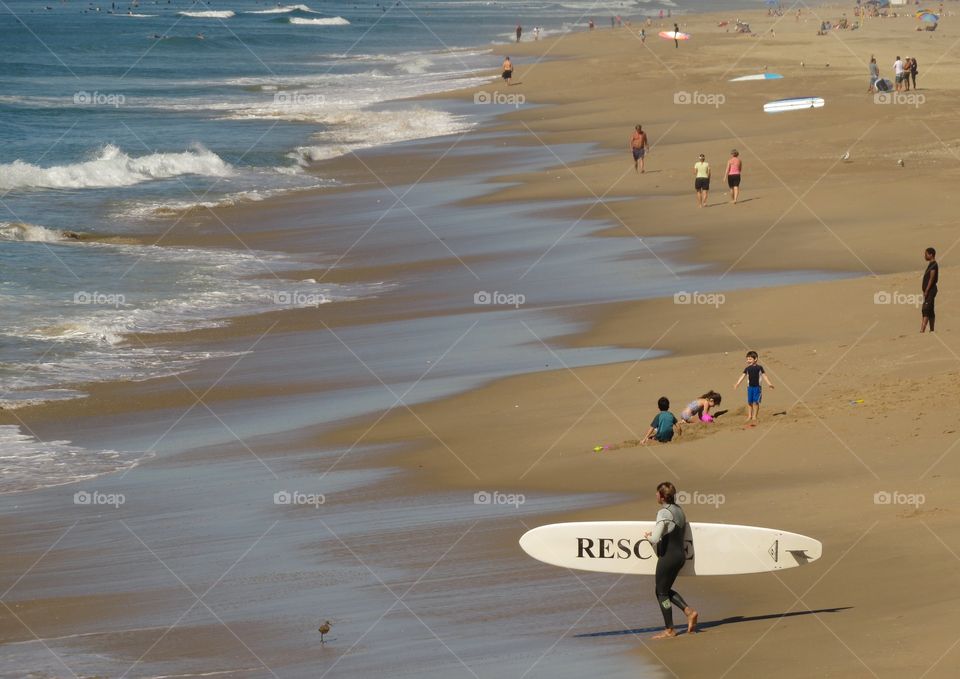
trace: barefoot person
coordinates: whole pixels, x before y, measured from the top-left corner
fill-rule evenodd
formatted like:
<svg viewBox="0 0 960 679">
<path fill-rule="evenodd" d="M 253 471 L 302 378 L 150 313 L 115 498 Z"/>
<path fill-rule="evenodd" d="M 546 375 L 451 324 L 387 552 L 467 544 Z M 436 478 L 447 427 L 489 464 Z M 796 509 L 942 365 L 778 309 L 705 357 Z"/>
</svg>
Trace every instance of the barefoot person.
<svg viewBox="0 0 960 679">
<path fill-rule="evenodd" d="M 702 208 L 706 207 L 710 183 L 710 179 L 711 171 L 709 163 L 706 162 L 704 154 L 699 154 L 699 161 L 694 165 L 695 183 L 695 189 L 697 196 L 698 207 Z"/>
<path fill-rule="evenodd" d="M 644 535 L 656 549 L 658 558 L 655 579 L 655 591 L 665 624 L 665 630 L 652 638 L 659 639 L 678 636 L 673 626 L 673 606 L 679 607 L 687 617 L 687 633 L 693 633 L 697 631 L 698 614 L 672 587 L 685 562 L 684 535 L 687 522 L 683 511 L 675 502 L 676 488 L 671 482 L 663 482 L 656 487 L 657 503 L 663 507 L 658 511 L 654 530 Z"/>
<path fill-rule="evenodd" d="M 506 56 L 503 62 L 502 67 L 502 79 L 509 87 L 512 83 L 511 82 L 513 71 L 513 66 L 509 56 Z"/>
<path fill-rule="evenodd" d="M 922 314 L 921 333 L 925 332 L 928 322 L 931 334 L 935 328 L 935 300 L 938 290 L 939 268 L 936 259 L 936 250 L 932 247 L 928 247 L 924 254 L 925 259 L 928 264 L 922 279 L 923 302 L 921 309 Z"/>
<path fill-rule="evenodd" d="M 742 161 L 739 156 L 739 152 L 736 148 L 731 151 L 731 156 L 727 164 L 725 174 L 725 178 L 730 189 L 731 203 L 736 204 L 739 197 L 742 166 Z"/>
<path fill-rule="evenodd" d="M 635 171 L 641 173 L 645 173 L 645 156 L 649 147 L 647 134 L 642 129 L 642 125 L 638 124 L 631 138 L 630 144 L 634 162 Z"/>
</svg>

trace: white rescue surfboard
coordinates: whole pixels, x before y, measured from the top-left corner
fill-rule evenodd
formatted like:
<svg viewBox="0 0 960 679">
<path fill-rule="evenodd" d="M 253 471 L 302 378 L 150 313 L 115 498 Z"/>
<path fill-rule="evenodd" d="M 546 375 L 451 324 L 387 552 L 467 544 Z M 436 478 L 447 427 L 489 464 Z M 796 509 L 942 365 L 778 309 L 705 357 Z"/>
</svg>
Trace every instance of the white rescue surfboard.
<svg viewBox="0 0 960 679">
<path fill-rule="evenodd" d="M 519 539 L 520 546 L 530 556 L 542 562 L 561 567 L 598 572 L 641 575 L 654 575 L 657 561 L 655 548 L 643 535 L 654 530 L 655 521 L 599 521 L 550 524 L 529 530 Z M 819 559 L 822 553 L 822 544 L 813 538 L 781 530 L 741 525 L 705 523 L 688 523 L 684 543 L 687 561 L 680 572 L 681 576 L 704 575 L 728 575 L 776 571 L 808 564 Z"/>
<path fill-rule="evenodd" d="M 794 98 L 777 100 L 764 104 L 763 108 L 766 113 L 775 113 L 816 108 L 822 108 L 825 104 L 825 99 L 817 97 L 801 97 L 799 98 Z"/>
</svg>

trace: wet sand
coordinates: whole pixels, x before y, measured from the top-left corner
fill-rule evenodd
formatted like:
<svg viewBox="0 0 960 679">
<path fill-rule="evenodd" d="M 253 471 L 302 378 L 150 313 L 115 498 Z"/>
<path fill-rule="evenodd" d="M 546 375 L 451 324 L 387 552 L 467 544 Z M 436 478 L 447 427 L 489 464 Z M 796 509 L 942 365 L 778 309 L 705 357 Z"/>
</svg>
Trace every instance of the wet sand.
<svg viewBox="0 0 960 679">
<path fill-rule="evenodd" d="M 124 477 L 5 497 L 4 537 L 15 548 L 2 570 L 10 582 L 41 556 L 42 562 L 3 599 L 27 625 L 0 611 L 5 642 L 65 636 L 95 629 L 106 634 L 61 645 L 85 672 L 105 653 L 121 668 L 149 649 L 150 672 L 218 671 L 299 676 L 312 670 L 370 677 L 391 665 L 410 674 L 572 675 L 605 656 L 605 675 L 682 676 L 949 676 L 956 661 L 956 637 L 949 625 L 917 624 L 949 617 L 960 540 L 955 429 L 945 408 L 956 389 L 960 347 L 950 320 L 958 310 L 949 287 L 956 222 L 949 199 L 957 167 L 951 122 L 958 97 L 949 21 L 934 36 L 913 32 L 913 18 L 872 20 L 858 32 L 815 37 L 817 20 L 807 11 L 804 21 L 772 19 L 742 11 L 760 37 L 729 35 L 709 15 L 680 22 L 696 39 L 676 50 L 649 28 L 646 48 L 624 28 L 511 47 L 526 103 L 494 123 L 511 149 L 547 150 L 548 170 L 503 165 L 485 191 L 443 194 L 467 215 L 478 214 L 476 243 L 463 230 L 406 242 L 407 230 L 364 241 L 332 270 L 339 280 L 402 282 L 377 299 L 241 319 L 222 329 L 142 340 L 245 350 L 262 338 L 249 363 L 222 359 L 178 379 L 93 387 L 87 400 L 1 414 L 4 423 L 22 421 L 38 432 L 83 441 L 142 443 L 172 429 L 152 457 Z M 563 572 L 525 558 L 514 542 L 527 527 L 560 519 L 652 517 L 652 487 L 669 477 L 691 493 L 722 495 L 723 503 L 687 507 L 690 520 L 769 525 L 822 539 L 825 557 L 812 566 L 776 574 L 680 580 L 683 594 L 700 609 L 703 635 L 666 642 L 647 641 L 658 621 L 649 580 Z M 311 194 L 217 213 L 247 242 L 323 253 L 371 223 L 366 213 L 339 222 L 343 233 L 318 233 L 320 198 Z M 679 408 L 708 388 L 722 392 L 724 413 L 714 425 L 689 427 L 675 445 L 637 448 L 661 394 Z M 868 54 L 875 53 L 886 77 L 895 54 L 917 54 L 923 105 L 878 104 L 865 93 Z M 477 316 L 495 335 L 529 347 L 507 378 L 469 367 L 481 349 L 455 350 Z M 944 263 L 937 335 L 918 335 L 921 250 L 935 244 Z M 743 428 L 744 393 L 731 391 L 748 348 L 757 350 L 777 389 L 765 391 L 759 426 Z M 519 291 L 541 266 L 551 273 L 528 289 L 524 308 L 477 311 L 467 294 L 478 290 Z M 148 648 L 195 599 L 170 570 L 201 594 L 225 572 L 222 623 L 201 605 L 152 649 Z M 426 168 L 448 141 L 377 162 L 390 183 L 404 183 L 404 167 Z M 743 204 L 726 206 L 720 171 L 733 145 L 744 157 Z M 626 146 L 633 123 L 642 121 L 655 145 L 644 177 L 634 175 Z M 130 494 L 119 515 L 69 502 L 80 486 Z M 715 168 L 711 207 L 698 211 L 692 193 L 692 164 L 703 151 Z M 826 97 L 825 108 L 770 117 L 759 110 L 766 100 L 801 94 Z M 381 348 L 414 337 L 433 318 L 446 322 L 428 359 L 398 346 L 396 358 Z M 197 213 L 194 227 L 170 232 L 177 242 L 228 243 L 217 222 Z M 319 518 L 312 507 L 277 507 L 271 493 L 293 488 L 329 495 Z M 454 157 L 423 183 L 439 193 L 474 160 Z M 453 382 L 475 388 L 443 398 L 455 385 L 419 390 L 417 376 L 450 367 Z M 474 505 L 480 491 L 524 494 L 521 507 Z M 515 218 L 531 208 L 556 219 L 545 247 L 535 224 Z M 619 347 L 568 369 L 565 349 Z M 764 68 L 786 75 L 781 81 L 729 83 L 727 78 Z M 677 92 L 725 96 L 720 106 L 674 103 Z M 314 624 L 334 618 L 336 640 L 318 650 Z M 314 344 L 342 371 L 304 362 Z M 267 549 L 227 569 L 264 533 Z M 795 271 L 835 280 L 786 286 Z M 44 557 L 44 550 L 76 520 L 82 522 Z M 394 600 L 413 584 L 411 609 Z M 850 10 L 816 8 L 822 18 Z M 562 153 L 598 143 L 593 153 Z M 515 220 L 532 233 L 510 232 Z M 374 413 L 356 416 L 361 401 Z"/>
</svg>

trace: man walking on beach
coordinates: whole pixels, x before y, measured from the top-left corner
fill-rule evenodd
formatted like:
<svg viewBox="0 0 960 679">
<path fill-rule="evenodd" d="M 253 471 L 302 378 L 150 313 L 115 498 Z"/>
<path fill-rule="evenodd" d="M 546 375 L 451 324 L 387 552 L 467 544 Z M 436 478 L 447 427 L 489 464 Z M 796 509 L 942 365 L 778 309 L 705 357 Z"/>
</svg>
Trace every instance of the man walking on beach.
<svg viewBox="0 0 960 679">
<path fill-rule="evenodd" d="M 927 266 L 922 279 L 923 303 L 921 309 L 922 316 L 921 333 L 925 332 L 928 322 L 931 333 L 934 332 L 935 320 L 935 300 L 938 290 L 939 268 L 936 259 L 936 249 L 929 246 L 925 251 L 924 256 Z"/>
<path fill-rule="evenodd" d="M 649 147 L 647 134 L 642 129 L 642 125 L 638 124 L 631 138 L 630 144 L 634 161 L 635 172 L 640 173 L 645 173 L 645 156 Z"/>
<path fill-rule="evenodd" d="M 518 23 L 517 27 L 516 28 L 516 41 L 518 44 L 521 40 L 522 30 L 522 26 Z"/>
<path fill-rule="evenodd" d="M 502 65 L 502 79 L 508 86 L 512 85 L 513 66 L 510 57 L 506 56 Z"/>
<path fill-rule="evenodd" d="M 697 195 L 697 199 L 698 207 L 702 208 L 706 207 L 707 199 L 709 190 L 711 170 L 709 163 L 706 162 L 704 154 L 700 154 L 698 162 L 694 165 L 695 181 L 695 188 Z"/>
</svg>

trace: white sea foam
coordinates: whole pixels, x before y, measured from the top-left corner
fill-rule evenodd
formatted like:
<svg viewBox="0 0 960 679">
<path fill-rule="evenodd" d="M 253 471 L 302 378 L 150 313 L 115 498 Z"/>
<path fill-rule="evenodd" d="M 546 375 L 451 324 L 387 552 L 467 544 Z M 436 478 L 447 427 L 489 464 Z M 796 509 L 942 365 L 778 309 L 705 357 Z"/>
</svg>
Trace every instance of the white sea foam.
<svg viewBox="0 0 960 679">
<path fill-rule="evenodd" d="M 378 145 L 460 133 L 470 129 L 475 124 L 468 119 L 448 112 L 417 107 L 412 109 L 388 110 L 334 111 L 326 115 L 322 122 L 330 126 L 328 130 L 314 135 L 311 140 L 322 143 L 298 147 L 290 156 L 302 164 L 344 155 L 353 151 Z"/>
<path fill-rule="evenodd" d="M 116 146 L 106 145 L 93 160 L 60 166 L 42 167 L 18 160 L 8 164 L 0 164 L 0 190 L 43 188 L 100 188 L 129 186 L 148 181 L 192 174 L 219 177 L 225 177 L 233 174 L 233 168 L 214 153 L 199 145 L 194 146 L 191 150 L 179 153 L 155 153 L 137 157 L 131 157 Z"/>
<path fill-rule="evenodd" d="M 235 12 L 228 10 L 224 10 L 222 11 L 184 11 L 178 12 L 178 14 L 185 17 L 198 18 L 219 18 L 221 19 L 235 17 Z"/>
<path fill-rule="evenodd" d="M 309 13 L 319 13 L 303 4 L 298 4 L 260 10 L 251 10 L 245 13 L 252 14 L 280 14 L 298 11 Z"/>
<path fill-rule="evenodd" d="M 40 487 L 59 485 L 91 478 L 134 466 L 137 461 L 134 456 L 122 454 L 114 450 L 95 451 L 84 449 L 64 440 L 52 441 L 43 441 L 21 431 L 20 427 L 15 425 L 0 425 L 0 494 L 24 491 Z"/>
<path fill-rule="evenodd" d="M 293 17 L 289 18 L 289 23 L 296 25 L 323 25 L 330 26 L 349 25 L 350 23 L 347 19 L 337 16 L 338 17 L 322 18 L 307 18 Z"/>
<path fill-rule="evenodd" d="M 37 225 L 19 222 L 0 222 L 0 240 L 32 242 L 55 242 L 65 240 L 65 234 L 61 231 Z"/>
</svg>

